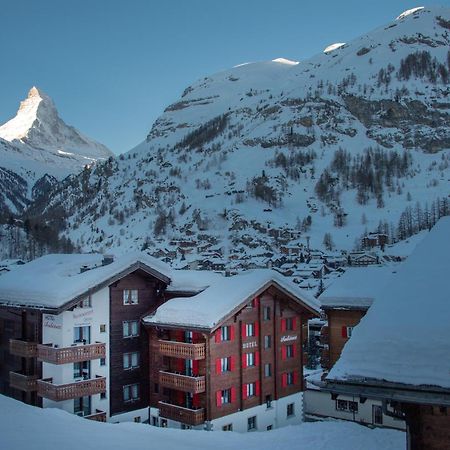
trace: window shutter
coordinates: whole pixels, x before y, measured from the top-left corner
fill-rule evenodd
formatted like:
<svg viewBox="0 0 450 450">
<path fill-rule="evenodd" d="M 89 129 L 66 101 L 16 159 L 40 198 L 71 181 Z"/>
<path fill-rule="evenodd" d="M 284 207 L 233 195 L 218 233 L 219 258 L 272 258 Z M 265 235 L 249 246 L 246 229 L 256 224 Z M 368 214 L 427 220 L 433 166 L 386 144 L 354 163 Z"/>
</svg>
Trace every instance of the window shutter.
<svg viewBox="0 0 450 450">
<path fill-rule="evenodd" d="M 292 346 L 293 352 L 293 357 L 295 358 L 297 354 L 297 347 L 294 343 Z"/>
<path fill-rule="evenodd" d="M 282 387 L 286 387 L 287 385 L 287 375 L 288 374 L 284 373 L 282 375 Z"/>
<path fill-rule="evenodd" d="M 193 360 L 193 374 L 194 376 L 198 376 L 199 372 L 199 361 L 197 360 Z"/>
<path fill-rule="evenodd" d="M 216 392 L 216 406 L 218 406 L 218 407 L 222 405 L 222 397 L 221 390 L 220 390 Z"/>
<path fill-rule="evenodd" d="M 242 397 L 244 400 L 247 399 L 247 384 L 244 384 L 242 387 Z"/>
<path fill-rule="evenodd" d="M 343 338 L 347 338 L 348 337 L 347 334 L 347 328 L 346 326 L 342 326 L 342 336 Z"/>
<path fill-rule="evenodd" d="M 293 330 L 296 330 L 297 318 L 294 317 L 292 320 L 292 324 Z"/>
<path fill-rule="evenodd" d="M 260 355 L 259 351 L 256 351 L 255 354 L 255 366 L 259 366 L 260 362 Z"/>
<path fill-rule="evenodd" d="M 180 373 L 184 373 L 185 369 L 185 361 L 182 359 L 178 359 L 176 365 L 178 369 L 177 369 Z"/>
<path fill-rule="evenodd" d="M 234 372 L 236 363 L 235 359 L 235 356 L 231 356 L 230 358 L 231 362 L 230 360 L 230 366 L 232 372 L 233 370 Z"/>
<path fill-rule="evenodd" d="M 199 343 L 201 341 L 200 337 L 200 333 L 196 332 L 193 332 L 192 339 L 193 343 Z"/>
<path fill-rule="evenodd" d="M 284 332 L 286 331 L 286 319 L 281 319 L 281 331 Z"/>
<path fill-rule="evenodd" d="M 230 328 L 230 339 L 232 342 L 235 338 L 235 329 L 234 325 L 232 325 L 228 328 Z"/>
<path fill-rule="evenodd" d="M 216 374 L 220 374 L 221 372 L 221 359 L 219 358 L 220 359 L 216 359 Z"/>
<path fill-rule="evenodd" d="M 242 331 L 241 333 L 243 338 L 247 337 L 246 332 L 246 324 L 242 322 L 241 327 L 241 331 Z"/>
<path fill-rule="evenodd" d="M 287 349 L 285 345 L 284 344 L 281 348 L 282 352 L 282 360 L 285 360 L 287 357 Z"/>
<path fill-rule="evenodd" d="M 253 307 L 257 308 L 259 305 L 259 297 L 255 297 L 253 300 Z"/>
<path fill-rule="evenodd" d="M 255 382 L 255 392 L 256 396 L 259 396 L 260 394 L 260 382 L 259 380 Z"/>
<path fill-rule="evenodd" d="M 255 335 L 256 337 L 259 336 L 259 322 L 255 322 L 254 325 Z"/>
<path fill-rule="evenodd" d="M 220 328 L 215 331 L 215 341 L 216 343 L 220 343 L 221 341 L 221 330 Z"/>
<path fill-rule="evenodd" d="M 193 396 L 192 403 L 195 408 L 198 407 L 200 407 L 200 395 L 198 394 L 194 394 Z"/>
<path fill-rule="evenodd" d="M 297 384 L 298 383 L 299 373 L 298 371 L 294 371 L 293 380 L 294 384 Z"/>
<path fill-rule="evenodd" d="M 231 387 L 231 401 L 232 403 L 236 402 L 236 389 L 235 387 Z"/>
<path fill-rule="evenodd" d="M 243 369 L 247 367 L 246 355 L 244 352 L 242 355 L 242 367 Z"/>
</svg>

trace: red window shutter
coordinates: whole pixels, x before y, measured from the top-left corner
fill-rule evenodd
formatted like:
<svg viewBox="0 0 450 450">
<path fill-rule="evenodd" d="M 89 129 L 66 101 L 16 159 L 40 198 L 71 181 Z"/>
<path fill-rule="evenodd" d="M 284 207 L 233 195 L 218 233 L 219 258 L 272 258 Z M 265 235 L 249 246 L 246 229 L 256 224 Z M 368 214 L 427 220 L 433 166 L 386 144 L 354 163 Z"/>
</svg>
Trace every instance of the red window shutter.
<svg viewBox="0 0 450 450">
<path fill-rule="evenodd" d="M 342 336 L 343 338 L 347 338 L 348 337 L 347 334 L 347 328 L 346 326 L 342 326 Z"/>
<path fill-rule="evenodd" d="M 245 383 L 242 387 L 242 398 L 245 400 L 247 397 L 247 386 Z"/>
<path fill-rule="evenodd" d="M 198 394 L 194 394 L 193 396 L 192 403 L 194 407 L 200 407 L 200 395 Z"/>
<path fill-rule="evenodd" d="M 281 348 L 282 352 L 282 360 L 285 360 L 287 357 L 287 348 L 284 344 Z"/>
<path fill-rule="evenodd" d="M 235 370 L 236 360 L 235 356 L 231 356 L 230 359 L 231 360 L 230 363 L 231 371 L 234 371 Z"/>
<path fill-rule="evenodd" d="M 297 320 L 295 317 L 292 319 L 292 324 L 293 330 L 296 330 L 296 326 Z"/>
<path fill-rule="evenodd" d="M 260 355 L 259 351 L 256 351 L 255 354 L 255 366 L 259 366 L 260 362 Z"/>
<path fill-rule="evenodd" d="M 286 387 L 287 385 L 287 375 L 288 374 L 284 373 L 282 375 L 282 387 Z"/>
<path fill-rule="evenodd" d="M 255 332 L 255 336 L 259 336 L 259 322 L 255 322 L 254 327 Z"/>
<path fill-rule="evenodd" d="M 292 346 L 293 352 L 293 357 L 295 358 L 297 354 L 297 347 L 294 343 Z"/>
<path fill-rule="evenodd" d="M 177 336 L 177 341 L 182 342 L 184 342 L 185 338 L 184 340 L 184 331 L 181 330 L 176 332 Z"/>
<path fill-rule="evenodd" d="M 231 401 L 232 403 L 236 402 L 236 389 L 235 387 L 231 387 Z"/>
<path fill-rule="evenodd" d="M 298 371 L 294 371 L 293 380 L 294 384 L 297 384 L 298 382 L 299 377 L 299 373 Z"/>
<path fill-rule="evenodd" d="M 242 354 L 242 368 L 246 368 L 247 366 L 246 354 L 244 354 L 246 353 Z"/>
<path fill-rule="evenodd" d="M 247 337 L 246 332 L 246 324 L 242 322 L 241 327 L 241 333 L 243 338 Z"/>
<path fill-rule="evenodd" d="M 185 363 L 184 359 L 178 359 L 176 364 L 177 366 L 177 370 L 182 373 L 185 371 Z"/>
<path fill-rule="evenodd" d="M 259 396 L 260 394 L 260 381 L 258 381 L 260 380 L 256 381 L 255 386 L 255 392 L 256 396 Z"/>
<path fill-rule="evenodd" d="M 235 329 L 234 325 L 230 325 L 232 326 L 229 326 L 230 330 L 230 339 L 232 342 L 235 338 Z"/>
<path fill-rule="evenodd" d="M 201 337 L 200 333 L 196 332 L 193 332 L 193 343 L 199 343 L 201 341 Z"/>
<path fill-rule="evenodd" d="M 216 359 L 216 374 L 220 374 L 221 372 L 221 361 L 220 359 Z"/>
<path fill-rule="evenodd" d="M 194 376 L 198 376 L 199 370 L 199 362 L 198 360 L 194 360 L 193 363 L 193 374 Z"/>
<path fill-rule="evenodd" d="M 220 328 L 215 331 L 215 341 L 216 343 L 220 343 L 221 341 L 221 330 Z"/>
<path fill-rule="evenodd" d="M 218 407 L 222 405 L 222 397 L 221 390 L 220 390 L 216 392 L 216 406 L 218 406 Z"/>
<path fill-rule="evenodd" d="M 259 305 L 259 297 L 255 297 L 253 300 L 253 307 L 257 308 Z"/>
<path fill-rule="evenodd" d="M 281 331 L 284 332 L 286 331 L 286 319 L 281 319 Z"/>
</svg>

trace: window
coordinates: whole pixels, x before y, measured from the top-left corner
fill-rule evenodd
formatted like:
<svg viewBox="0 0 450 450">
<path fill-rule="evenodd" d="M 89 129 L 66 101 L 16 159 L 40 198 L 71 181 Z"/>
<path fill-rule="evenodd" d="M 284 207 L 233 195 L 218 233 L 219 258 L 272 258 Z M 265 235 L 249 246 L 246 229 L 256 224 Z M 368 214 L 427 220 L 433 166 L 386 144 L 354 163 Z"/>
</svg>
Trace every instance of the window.
<svg viewBox="0 0 450 450">
<path fill-rule="evenodd" d="M 287 318 L 285 319 L 286 321 L 286 330 L 290 331 L 294 329 L 294 323 L 293 318 Z"/>
<path fill-rule="evenodd" d="M 336 401 L 336 410 L 340 411 L 349 412 L 353 412 L 357 413 L 358 411 L 358 403 L 353 401 L 350 401 L 338 399 Z"/>
<path fill-rule="evenodd" d="M 294 384 L 294 373 L 292 372 L 288 372 L 286 375 L 286 385 L 290 385 Z"/>
<path fill-rule="evenodd" d="M 231 367 L 231 357 L 227 357 L 225 358 L 221 358 L 220 363 L 221 361 L 221 372 L 227 372 L 232 370 Z"/>
<path fill-rule="evenodd" d="M 217 391 L 216 392 L 216 406 L 218 406 L 219 407 L 223 405 L 232 403 L 236 401 L 236 390 L 235 386 L 230 388 Z"/>
<path fill-rule="evenodd" d="M 152 425 L 158 427 L 159 425 L 159 418 L 156 416 L 151 416 L 151 421 Z"/>
<path fill-rule="evenodd" d="M 160 419 L 160 427 L 165 428 L 168 426 L 168 422 L 167 419 Z"/>
<path fill-rule="evenodd" d="M 134 401 L 139 399 L 139 385 L 137 384 L 130 384 L 132 385 L 127 385 L 123 387 L 123 398 L 124 402 Z"/>
<path fill-rule="evenodd" d="M 269 431 L 273 429 L 273 425 L 268 425 L 266 428 L 267 431 Z"/>
<path fill-rule="evenodd" d="M 264 348 L 267 349 L 271 348 L 271 335 L 265 335 L 264 338 Z"/>
<path fill-rule="evenodd" d="M 90 361 L 85 361 L 81 362 L 78 362 L 74 363 L 74 378 L 82 378 L 86 380 L 90 378 Z"/>
<path fill-rule="evenodd" d="M 289 403 L 291 404 L 287 404 L 287 416 L 288 418 L 294 416 L 295 414 L 295 404 L 293 403 Z"/>
<path fill-rule="evenodd" d="M 292 344 L 286 346 L 286 358 L 293 358 L 294 356 L 295 351 L 294 350 L 294 345 Z"/>
<path fill-rule="evenodd" d="M 100 327 L 100 333 L 105 333 L 106 331 L 106 324 L 101 324 Z"/>
<path fill-rule="evenodd" d="M 255 355 L 255 353 L 247 353 L 246 356 L 246 367 L 253 366 L 257 365 L 256 364 Z"/>
<path fill-rule="evenodd" d="M 107 397 L 106 392 L 102 392 L 101 394 L 100 392 L 100 399 L 106 399 Z"/>
<path fill-rule="evenodd" d="M 269 306 L 265 306 L 263 309 L 263 319 L 264 321 L 268 321 L 271 320 L 271 308 Z"/>
<path fill-rule="evenodd" d="M 372 405 L 372 423 L 376 425 L 382 425 L 383 423 L 383 418 L 382 407 L 379 405 Z"/>
<path fill-rule="evenodd" d="M 226 389 L 221 391 L 221 404 L 226 404 L 231 403 L 231 389 Z"/>
<path fill-rule="evenodd" d="M 133 421 L 136 423 L 140 423 L 141 421 L 141 417 L 139 416 L 135 417 L 134 416 Z"/>
<path fill-rule="evenodd" d="M 348 326 L 342 326 L 342 337 L 345 338 L 349 338 L 351 337 L 352 333 L 354 327 Z"/>
<path fill-rule="evenodd" d="M 130 290 L 126 289 L 123 292 L 123 304 L 126 305 L 131 305 L 138 304 L 138 289 L 134 289 Z"/>
<path fill-rule="evenodd" d="M 100 358 L 100 366 L 105 366 L 106 364 L 106 358 Z"/>
<path fill-rule="evenodd" d="M 123 337 L 131 337 L 138 336 L 139 334 L 139 325 L 138 321 L 124 321 L 123 324 Z"/>
<path fill-rule="evenodd" d="M 265 363 L 264 366 L 264 376 L 267 377 L 271 377 L 272 373 L 271 375 L 271 363 Z"/>
<path fill-rule="evenodd" d="M 247 323 L 245 326 L 245 336 L 249 337 L 251 336 L 255 336 L 255 327 L 254 323 Z"/>
<path fill-rule="evenodd" d="M 233 426 L 232 424 L 229 424 L 222 426 L 222 431 L 233 431 Z"/>
<path fill-rule="evenodd" d="M 246 396 L 248 397 L 255 396 L 256 394 L 256 382 L 252 382 L 254 383 L 250 383 L 246 384 Z"/>
<path fill-rule="evenodd" d="M 273 397 L 269 394 L 270 395 L 266 395 L 266 400 L 265 398 L 267 408 L 271 408 L 272 398 Z"/>
<path fill-rule="evenodd" d="M 346 327 L 347 329 L 347 336 L 349 339 L 352 335 L 353 327 Z"/>
<path fill-rule="evenodd" d="M 124 353 L 123 356 L 123 368 L 126 369 L 131 369 L 139 367 L 139 352 L 132 352 L 128 353 Z"/>
<path fill-rule="evenodd" d="M 90 342 L 90 326 L 82 326 L 80 327 L 74 327 L 74 343 L 78 343 L 89 344 Z"/>
<path fill-rule="evenodd" d="M 89 396 L 84 396 L 86 397 L 75 398 L 74 401 L 74 414 L 78 415 L 79 416 L 86 416 L 91 414 L 91 397 Z"/>
<path fill-rule="evenodd" d="M 91 298 L 89 295 L 88 297 L 81 301 L 77 306 L 80 308 L 88 308 L 92 307 Z"/>
<path fill-rule="evenodd" d="M 221 341 L 230 341 L 231 339 L 231 337 L 230 326 L 222 326 L 220 330 Z"/>
<path fill-rule="evenodd" d="M 248 418 L 248 425 L 247 427 L 248 431 L 256 430 L 257 428 L 256 420 L 256 416 L 253 416 Z"/>
</svg>

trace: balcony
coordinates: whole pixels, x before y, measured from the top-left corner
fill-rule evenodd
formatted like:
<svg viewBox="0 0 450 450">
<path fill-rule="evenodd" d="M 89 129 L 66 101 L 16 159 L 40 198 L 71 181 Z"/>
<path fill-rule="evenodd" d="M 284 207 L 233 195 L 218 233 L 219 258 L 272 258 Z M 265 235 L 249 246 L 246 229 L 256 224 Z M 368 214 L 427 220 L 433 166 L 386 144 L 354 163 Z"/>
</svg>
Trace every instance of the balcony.
<svg viewBox="0 0 450 450">
<path fill-rule="evenodd" d="M 38 375 L 25 375 L 18 372 L 12 372 L 12 370 L 9 374 L 10 382 L 10 386 L 24 392 L 30 392 L 37 391 L 37 383 Z"/>
<path fill-rule="evenodd" d="M 103 343 L 96 343 L 92 344 L 87 344 L 83 345 L 81 344 L 68 347 L 56 347 L 49 345 L 37 344 L 37 355 L 38 359 L 44 362 L 55 364 L 57 365 L 62 364 L 73 363 L 97 359 L 106 357 L 106 345 Z"/>
<path fill-rule="evenodd" d="M 100 410 L 96 410 L 96 413 L 90 415 L 84 416 L 84 418 L 89 420 L 101 422 L 106 422 L 106 412 Z"/>
<path fill-rule="evenodd" d="M 158 404 L 161 417 L 169 419 L 183 423 L 188 425 L 195 426 L 202 425 L 205 420 L 205 412 L 203 408 L 197 409 L 191 409 L 167 403 L 160 401 Z"/>
<path fill-rule="evenodd" d="M 160 371 L 159 376 L 159 382 L 162 387 L 164 387 L 180 391 L 187 392 L 194 394 L 205 392 L 205 376 L 191 376 L 185 375 L 162 371 Z"/>
<path fill-rule="evenodd" d="M 9 350 L 12 355 L 28 358 L 32 358 L 37 356 L 37 343 L 18 339 L 9 339 Z"/>
<path fill-rule="evenodd" d="M 81 397 L 93 395 L 106 392 L 106 378 L 102 377 L 98 377 L 93 379 L 59 385 L 53 384 L 52 379 L 50 378 L 37 381 L 38 391 L 38 395 L 45 398 L 55 401 L 60 401 L 78 398 Z"/>
<path fill-rule="evenodd" d="M 186 343 L 173 341 L 159 340 L 159 350 L 162 355 L 172 357 L 186 359 L 198 360 L 205 359 L 205 343 Z"/>
</svg>

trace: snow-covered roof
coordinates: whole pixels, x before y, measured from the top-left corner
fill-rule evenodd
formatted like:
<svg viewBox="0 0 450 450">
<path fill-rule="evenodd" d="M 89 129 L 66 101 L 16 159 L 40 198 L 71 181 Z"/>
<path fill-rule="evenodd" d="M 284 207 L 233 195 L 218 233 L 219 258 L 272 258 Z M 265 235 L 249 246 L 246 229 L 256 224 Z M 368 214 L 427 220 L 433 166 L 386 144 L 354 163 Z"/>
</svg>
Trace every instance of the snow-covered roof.
<svg viewBox="0 0 450 450">
<path fill-rule="evenodd" d="M 344 274 L 334 280 L 326 290 L 319 298 L 322 308 L 361 308 L 366 309 L 370 307 L 375 297 L 383 290 L 386 285 L 393 277 L 397 270 L 397 266 L 369 266 L 371 267 L 352 268 L 348 268 Z"/>
<path fill-rule="evenodd" d="M 328 379 L 343 381 L 366 381 L 400 383 L 416 386 L 435 386 L 450 389 L 450 288 L 450 216 L 440 220 L 401 267 L 396 275 L 377 296 L 373 305 L 357 327 L 353 330 L 352 337 L 346 345 L 341 357 L 330 372 Z"/>
<path fill-rule="evenodd" d="M 0 304 L 15 306 L 26 306 L 38 308 L 58 308 L 107 282 L 114 277 L 133 267 L 143 269 L 169 282 L 172 277 L 172 272 L 169 266 L 154 258 L 142 252 L 134 252 L 122 256 L 108 265 L 102 265 L 103 255 L 99 254 L 50 254 L 18 267 L 14 271 L 4 274 L 0 279 Z M 90 270 L 80 273 L 80 269 L 84 266 Z"/>
<path fill-rule="evenodd" d="M 319 304 L 311 295 L 301 290 L 291 281 L 273 270 L 265 269 L 258 269 L 234 276 L 220 278 L 204 291 L 192 297 L 186 298 L 174 298 L 160 306 L 153 315 L 147 316 L 143 321 L 149 324 L 161 324 L 174 326 L 209 329 L 213 329 L 222 321 L 248 300 L 259 294 L 272 284 L 283 290 L 313 312 L 319 312 Z"/>
<path fill-rule="evenodd" d="M 172 275 L 172 282 L 167 289 L 168 292 L 184 292 L 193 293 L 202 291 L 224 277 L 222 275 L 215 272 L 203 270 L 202 271 L 190 270 L 173 270 Z"/>
</svg>

